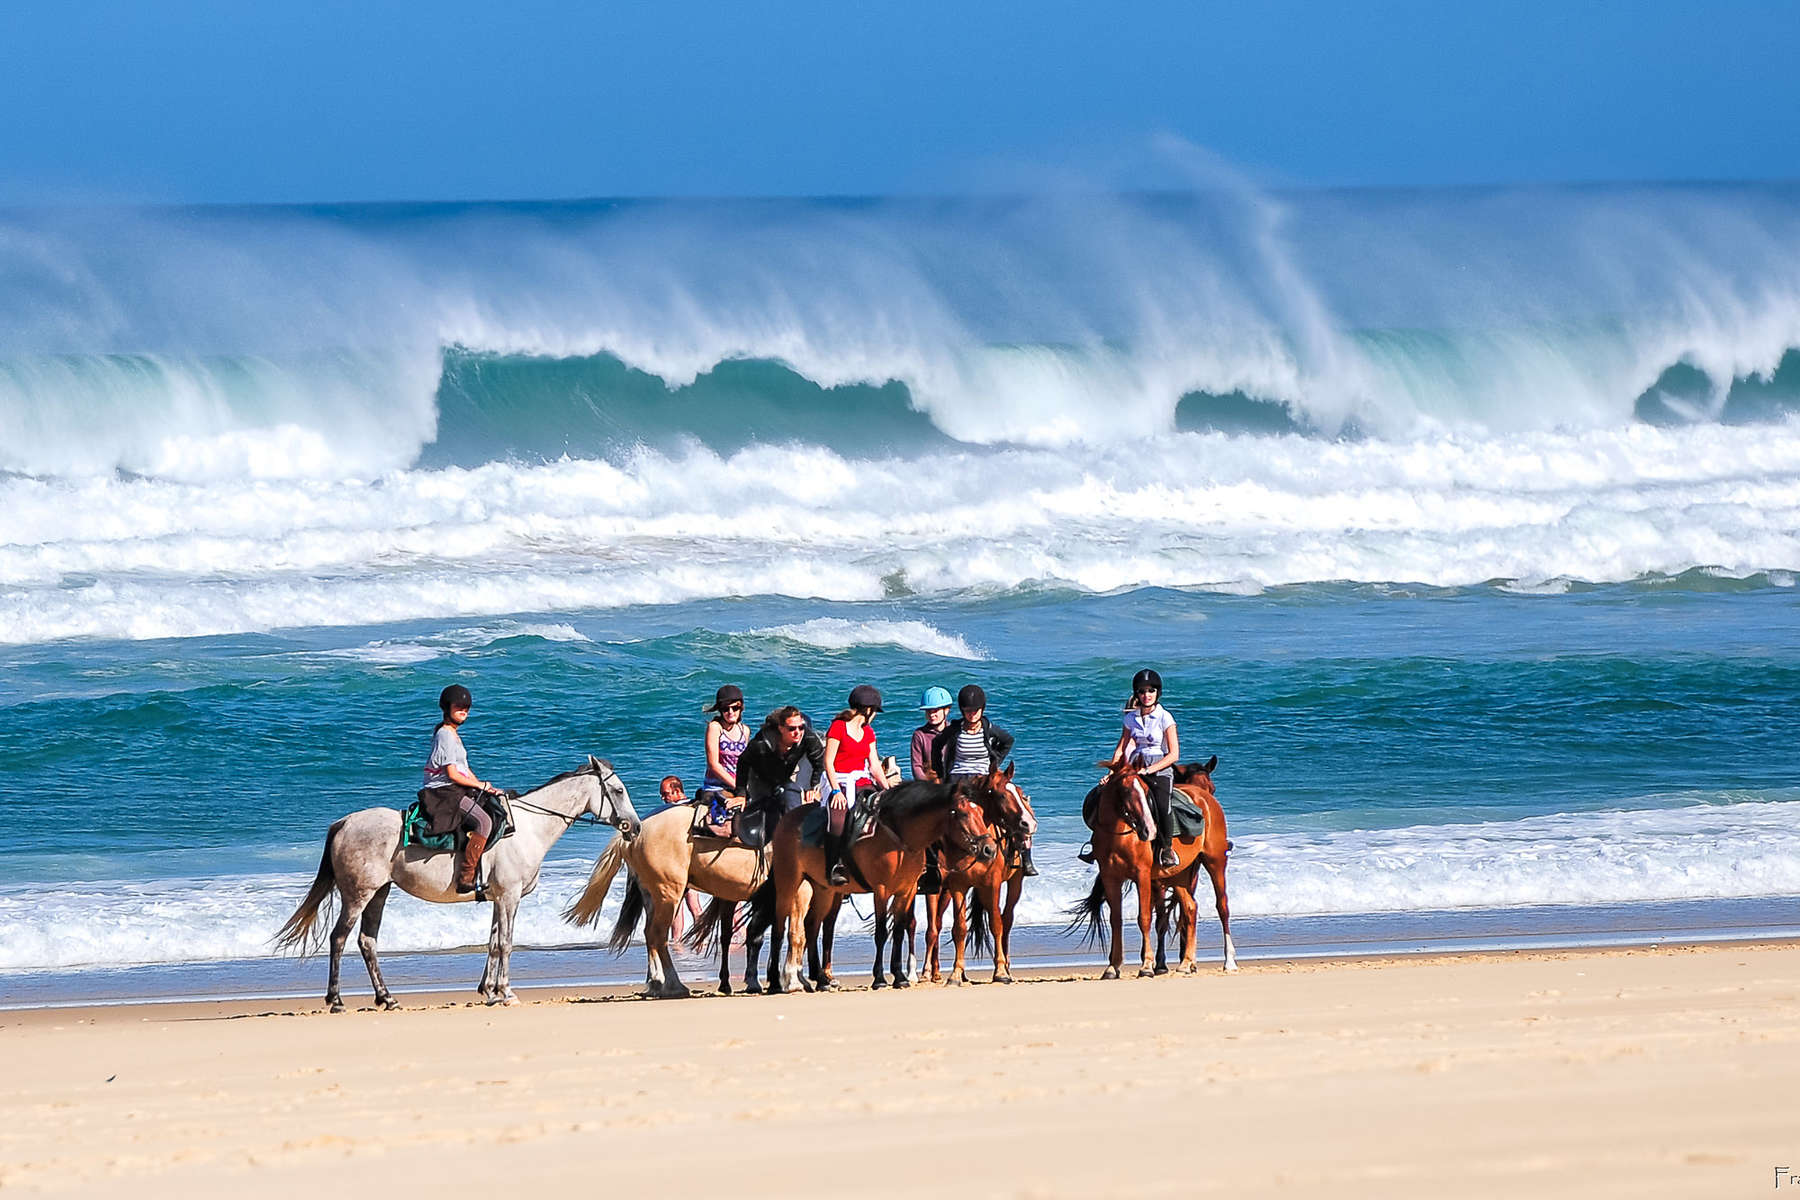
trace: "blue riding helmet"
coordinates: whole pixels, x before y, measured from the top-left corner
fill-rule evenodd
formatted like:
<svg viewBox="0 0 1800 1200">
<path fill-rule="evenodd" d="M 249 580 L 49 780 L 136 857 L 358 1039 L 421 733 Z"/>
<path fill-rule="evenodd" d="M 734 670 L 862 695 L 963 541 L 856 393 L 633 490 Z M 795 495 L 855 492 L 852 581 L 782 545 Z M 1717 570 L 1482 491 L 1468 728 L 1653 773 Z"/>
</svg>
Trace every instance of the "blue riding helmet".
<svg viewBox="0 0 1800 1200">
<path fill-rule="evenodd" d="M 924 690 L 919 707 L 922 710 L 951 707 L 953 702 L 950 693 L 943 687 L 932 686 Z"/>
</svg>

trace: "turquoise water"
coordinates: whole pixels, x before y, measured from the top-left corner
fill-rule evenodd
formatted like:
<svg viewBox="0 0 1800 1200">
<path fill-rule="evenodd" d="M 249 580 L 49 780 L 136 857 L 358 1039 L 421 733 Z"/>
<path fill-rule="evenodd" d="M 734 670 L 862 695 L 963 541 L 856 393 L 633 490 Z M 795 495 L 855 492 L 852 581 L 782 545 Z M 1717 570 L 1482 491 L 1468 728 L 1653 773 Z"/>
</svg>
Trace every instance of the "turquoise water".
<svg viewBox="0 0 1800 1200">
<path fill-rule="evenodd" d="M 1313 918 L 1425 937 L 1450 914 L 1603 913 L 1709 903 L 1767 915 L 1800 893 L 1800 754 L 1791 724 L 1800 683 L 1800 419 L 1793 414 L 1800 318 L 1800 198 L 1788 186 L 993 201 L 578 204 L 6 213 L 0 223 L 0 771 L 7 816 L 0 866 L 1 979 L 209 961 L 263 963 L 338 814 L 410 798 L 444 684 L 463 681 L 478 697 L 466 738 L 480 774 L 522 788 L 600 753 L 616 762 L 645 813 L 663 773 L 699 776 L 703 705 L 721 682 L 743 686 L 754 714 L 791 701 L 826 719 L 859 681 L 884 689 L 881 746 L 901 752 L 923 687 L 983 684 L 1039 812 L 1042 875 L 1020 914 L 1051 955 L 1066 906 L 1087 889 L 1077 805 L 1113 740 L 1130 673 L 1157 666 L 1190 759 L 1219 754 L 1239 944 L 1300 945 Z M 605 836 L 582 828 L 558 844 L 520 928 L 529 946 L 580 947 L 593 935 L 559 922 Z M 397 952 L 458 949 L 485 939 L 482 909 L 392 904 L 383 943 Z"/>
</svg>

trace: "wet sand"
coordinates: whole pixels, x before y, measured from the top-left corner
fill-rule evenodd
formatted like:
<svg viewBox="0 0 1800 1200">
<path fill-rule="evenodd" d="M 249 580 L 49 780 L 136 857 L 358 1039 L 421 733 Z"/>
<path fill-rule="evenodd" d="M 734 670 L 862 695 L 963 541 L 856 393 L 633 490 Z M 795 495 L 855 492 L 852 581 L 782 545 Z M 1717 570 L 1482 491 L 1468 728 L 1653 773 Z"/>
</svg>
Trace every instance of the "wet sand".
<svg viewBox="0 0 1800 1200">
<path fill-rule="evenodd" d="M 0 1011 L 0 1190 L 115 1196 L 312 1196 L 416 1188 L 462 1194 L 501 1186 L 524 1194 L 893 1195 L 950 1190 L 971 1195 L 1204 1194 L 1711 1196 L 1768 1191 L 1779 1167 L 1800 1167 L 1800 943 L 1249 962 L 1240 973 L 1099 982 L 1091 972 L 1045 972 L 1017 985 L 647 1003 L 625 989 L 527 990 L 517 1010 L 482 1009 L 456 996 L 409 995 L 405 1011 L 328 1014 L 309 1004 L 244 1001 Z"/>
</svg>

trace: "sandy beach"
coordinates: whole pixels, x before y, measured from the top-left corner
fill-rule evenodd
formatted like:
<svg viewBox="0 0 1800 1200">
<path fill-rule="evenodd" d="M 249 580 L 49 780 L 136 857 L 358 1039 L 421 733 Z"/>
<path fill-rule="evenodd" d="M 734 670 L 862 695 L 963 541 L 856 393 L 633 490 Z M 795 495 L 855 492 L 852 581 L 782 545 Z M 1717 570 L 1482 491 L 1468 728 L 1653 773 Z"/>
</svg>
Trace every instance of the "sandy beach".
<svg viewBox="0 0 1800 1200">
<path fill-rule="evenodd" d="M 21 1011 L 0 1014 L 7 1087 L 0 1094 L 0 1190 L 143 1196 L 390 1194 L 403 1187 L 587 1196 L 674 1187 L 701 1194 L 895 1195 L 944 1186 L 976 1195 L 1205 1194 L 1716 1196 L 1768 1191 L 1779 1167 L 1800 1166 L 1793 1094 L 1800 1024 L 1800 944 L 1762 944 L 1249 963 L 1241 973 L 1109 982 L 1049 973 L 1016 985 L 650 1003 L 620 993 L 531 991 L 517 1010 L 482 1010 L 458 996 L 409 996 L 407 1010 L 327 1015 L 313 1006 L 244 1002 Z"/>
</svg>

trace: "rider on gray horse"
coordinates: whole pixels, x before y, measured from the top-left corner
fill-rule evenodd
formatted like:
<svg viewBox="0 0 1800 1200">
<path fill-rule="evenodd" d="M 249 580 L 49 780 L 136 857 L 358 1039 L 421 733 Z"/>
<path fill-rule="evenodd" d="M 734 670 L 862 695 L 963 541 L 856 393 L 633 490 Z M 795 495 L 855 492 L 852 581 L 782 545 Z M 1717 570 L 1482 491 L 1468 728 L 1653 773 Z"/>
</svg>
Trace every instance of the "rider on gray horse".
<svg viewBox="0 0 1800 1200">
<path fill-rule="evenodd" d="M 425 785 L 417 795 L 434 831 L 442 831 L 459 826 L 467 832 L 455 874 L 455 891 L 465 894 L 476 891 L 476 868 L 493 830 L 493 819 L 483 803 L 483 796 L 499 790 L 472 774 L 458 728 L 469 718 L 473 695 L 461 684 L 453 684 L 442 690 L 439 702 L 443 717 L 434 730 L 430 756 L 424 769 Z"/>
</svg>

